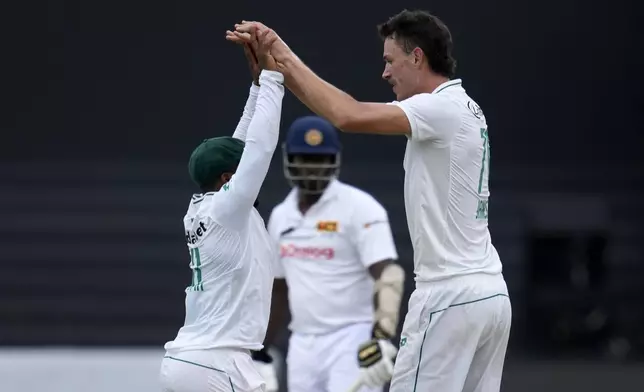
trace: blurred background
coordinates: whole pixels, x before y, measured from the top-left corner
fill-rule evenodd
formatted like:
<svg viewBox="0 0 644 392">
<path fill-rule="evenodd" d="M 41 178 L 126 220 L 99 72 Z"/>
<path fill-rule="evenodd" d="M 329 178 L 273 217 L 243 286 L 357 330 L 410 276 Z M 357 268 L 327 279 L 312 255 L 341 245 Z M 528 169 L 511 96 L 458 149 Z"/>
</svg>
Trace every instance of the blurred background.
<svg viewBox="0 0 644 392">
<path fill-rule="evenodd" d="M 155 391 L 164 342 L 173 339 L 184 318 L 184 290 L 191 277 L 181 221 L 194 187 L 189 181 L 186 164 L 191 150 L 205 137 L 233 134 L 251 81 L 241 49 L 225 41 L 223 32 L 241 19 L 260 20 L 274 28 L 318 74 L 363 101 L 393 101 L 389 86 L 380 79 L 382 47 L 374 26 L 406 7 L 427 9 L 444 20 L 453 33 L 459 76 L 466 90 L 483 108 L 489 125 L 492 150 L 490 226 L 512 297 L 514 318 L 503 383 L 503 391 L 643 391 L 644 387 L 644 159 L 644 30 L 641 25 L 642 7 L 634 0 L 616 0 L 594 4 L 576 0 L 404 1 L 250 1 L 242 2 L 137 0 L 132 2 L 100 1 L 5 2 L 0 8 L 2 39 L 0 177 L 0 392 Z M 402 264 L 411 276 L 412 254 L 404 213 L 402 161 L 405 139 L 370 136 L 341 135 L 344 148 L 341 179 L 369 191 L 388 209 Z M 264 218 L 287 193 L 279 149 L 260 195 Z M 282 126 L 309 112 L 290 93 L 285 99 Z M 414 282 L 409 278 L 402 313 Z M 284 350 L 288 333 L 284 330 L 279 349 Z"/>
</svg>

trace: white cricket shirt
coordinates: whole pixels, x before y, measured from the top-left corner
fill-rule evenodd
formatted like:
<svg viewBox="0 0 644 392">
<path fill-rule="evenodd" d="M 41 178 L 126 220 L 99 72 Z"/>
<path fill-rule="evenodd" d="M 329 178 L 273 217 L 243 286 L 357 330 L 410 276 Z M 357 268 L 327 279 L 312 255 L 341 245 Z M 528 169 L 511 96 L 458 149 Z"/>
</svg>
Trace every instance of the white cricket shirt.
<svg viewBox="0 0 644 392">
<path fill-rule="evenodd" d="M 252 89 L 241 120 L 233 136 L 245 140 L 245 147 L 235 175 L 219 191 L 193 196 L 184 219 L 185 235 L 190 256 L 190 267 L 192 271 L 192 283 L 186 290 L 186 309 L 185 322 L 174 341 L 169 342 L 164 346 L 169 352 L 187 350 L 221 348 L 261 349 L 269 319 L 273 277 L 272 265 L 275 254 L 275 247 L 265 228 L 264 221 L 253 206 L 269 167 L 278 139 L 282 101 L 284 93 L 282 74 L 263 70 L 260 79 L 261 87 Z"/>
<path fill-rule="evenodd" d="M 490 194 L 488 184 L 490 155 L 487 123 L 480 107 L 466 93 L 459 78 L 442 84 L 432 93 L 418 94 L 400 102 L 393 102 L 405 112 L 411 125 L 411 135 L 408 139 L 404 161 L 405 176 L 404 193 L 407 220 L 414 251 L 414 261 L 416 281 L 431 281 L 459 275 L 481 272 L 497 274 L 502 270 L 500 259 L 492 243 L 488 227 L 488 201 Z"/>
<path fill-rule="evenodd" d="M 372 196 L 352 186 L 333 179 L 320 199 L 303 216 L 298 207 L 297 189 L 292 190 L 285 200 L 274 208 L 269 219 L 268 232 L 279 245 L 279 256 L 276 260 L 275 273 L 276 278 L 285 278 L 289 289 L 289 303 L 292 319 L 289 328 L 294 332 L 306 334 L 324 334 L 335 331 L 347 325 L 364 322 L 372 323 L 374 319 L 374 282 L 367 268 L 379 261 L 398 258 L 386 211 Z"/>
</svg>

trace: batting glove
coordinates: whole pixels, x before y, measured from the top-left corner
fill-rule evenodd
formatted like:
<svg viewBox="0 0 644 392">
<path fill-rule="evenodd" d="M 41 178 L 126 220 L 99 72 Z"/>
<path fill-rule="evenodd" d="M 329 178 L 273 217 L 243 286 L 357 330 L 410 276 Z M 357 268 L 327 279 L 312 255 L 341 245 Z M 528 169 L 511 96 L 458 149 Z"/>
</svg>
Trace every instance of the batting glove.
<svg viewBox="0 0 644 392">
<path fill-rule="evenodd" d="M 362 385 L 371 388 L 377 388 L 382 386 L 391 380 L 393 373 L 394 363 L 394 359 L 397 353 L 397 349 L 392 343 L 387 340 L 372 339 L 372 340 L 363 344 L 359 348 L 358 357 L 360 368 L 360 378 Z"/>
</svg>

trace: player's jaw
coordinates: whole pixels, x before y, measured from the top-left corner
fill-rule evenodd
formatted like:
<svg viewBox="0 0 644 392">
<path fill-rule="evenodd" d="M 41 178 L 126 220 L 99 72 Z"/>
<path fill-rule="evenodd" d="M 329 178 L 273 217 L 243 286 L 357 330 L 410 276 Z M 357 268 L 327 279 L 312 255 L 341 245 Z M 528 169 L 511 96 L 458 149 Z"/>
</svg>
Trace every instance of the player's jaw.
<svg viewBox="0 0 644 392">
<path fill-rule="evenodd" d="M 393 93 L 395 94 L 396 98 L 397 101 L 401 101 L 414 94 L 410 94 L 406 91 L 409 90 L 405 88 L 405 83 L 401 80 L 397 80 L 393 78 L 390 78 L 386 81 L 391 85 Z"/>
<path fill-rule="evenodd" d="M 396 100 L 401 101 L 406 99 L 416 94 L 419 84 L 419 76 L 417 71 L 411 67 L 405 59 L 401 59 L 400 63 L 396 64 L 388 68 L 387 72 L 383 73 L 383 78 L 392 86 L 392 90 L 396 97 Z"/>
<path fill-rule="evenodd" d="M 401 92 L 397 91 L 397 84 L 393 81 L 388 82 L 390 83 L 393 92 L 396 97 L 396 100 L 400 101 L 404 99 L 405 98 L 402 98 L 400 93 Z"/>
<path fill-rule="evenodd" d="M 398 100 L 398 95 L 396 87 L 397 83 L 396 84 L 396 79 L 393 77 L 392 72 L 390 65 L 391 64 L 387 64 L 387 66 L 385 66 L 385 70 L 383 71 L 382 78 L 386 81 L 388 82 L 397 98 Z"/>
</svg>

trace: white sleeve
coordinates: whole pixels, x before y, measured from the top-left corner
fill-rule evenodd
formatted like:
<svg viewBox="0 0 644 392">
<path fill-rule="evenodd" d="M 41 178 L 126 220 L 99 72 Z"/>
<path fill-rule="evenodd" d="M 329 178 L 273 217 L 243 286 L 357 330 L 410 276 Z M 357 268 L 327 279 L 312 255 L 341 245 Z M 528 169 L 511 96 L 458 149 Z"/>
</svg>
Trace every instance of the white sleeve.
<svg viewBox="0 0 644 392">
<path fill-rule="evenodd" d="M 267 228 L 268 233 L 276 248 L 275 257 L 273 265 L 273 273 L 275 279 L 285 279 L 285 274 L 281 258 L 279 240 L 279 230 L 277 220 L 275 216 L 275 208 L 271 213 L 268 221 Z"/>
<path fill-rule="evenodd" d="M 230 181 L 223 186 L 214 196 L 217 200 L 213 205 L 211 215 L 219 224 L 236 229 L 241 229 L 247 222 L 247 217 L 253 207 L 269 168 L 278 141 L 283 95 L 284 97 L 283 74 L 273 71 L 263 70 L 260 76 L 260 86 L 254 114 L 250 123 L 243 152 L 238 166 Z"/>
<path fill-rule="evenodd" d="M 250 88 L 248 97 L 245 105 L 243 111 L 242 116 L 233 134 L 233 137 L 240 140 L 245 141 L 247 132 L 254 113 L 257 99 L 259 91 L 259 86 L 253 83 Z"/>
<path fill-rule="evenodd" d="M 358 250 L 362 264 L 367 268 L 380 261 L 391 259 L 395 261 L 398 257 L 389 222 L 387 213 L 383 206 L 370 196 L 361 200 L 356 204 L 352 219 L 355 244 Z"/>
<path fill-rule="evenodd" d="M 461 125 L 461 121 L 457 105 L 446 97 L 442 95 L 424 93 L 415 95 L 403 101 L 392 103 L 400 107 L 405 113 L 411 126 L 411 139 L 419 141 L 428 140 L 432 140 L 449 141 L 458 131 Z"/>
</svg>

